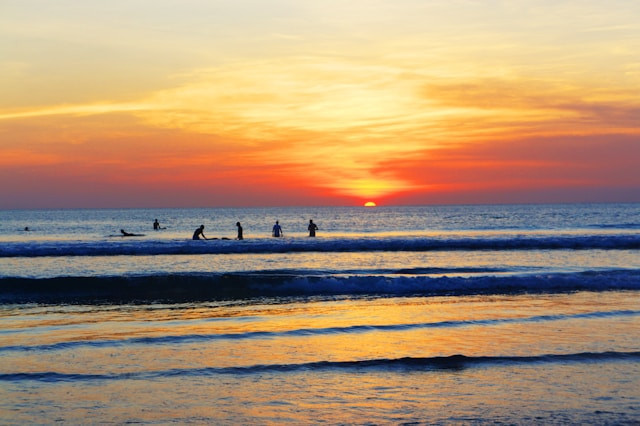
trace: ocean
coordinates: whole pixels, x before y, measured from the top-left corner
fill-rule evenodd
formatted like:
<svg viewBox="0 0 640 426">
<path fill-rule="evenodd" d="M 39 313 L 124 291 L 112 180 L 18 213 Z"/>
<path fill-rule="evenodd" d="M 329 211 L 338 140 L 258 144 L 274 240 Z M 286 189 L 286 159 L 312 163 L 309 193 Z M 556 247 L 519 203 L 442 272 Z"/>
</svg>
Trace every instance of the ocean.
<svg viewBox="0 0 640 426">
<path fill-rule="evenodd" d="M 0 210 L 0 424 L 48 423 L 367 424 L 639 424 L 640 416 L 640 204 L 571 204 L 378 207 L 25 210 Z M 276 219 L 283 226 L 284 238 L 270 236 Z M 202 224 L 207 240 L 191 240 L 194 230 Z M 309 219 L 318 224 L 317 238 L 308 237 Z M 235 240 L 237 221 L 242 223 L 245 240 Z M 140 236 L 123 237 L 120 229 Z M 164 229 L 153 230 L 155 218 Z"/>
</svg>

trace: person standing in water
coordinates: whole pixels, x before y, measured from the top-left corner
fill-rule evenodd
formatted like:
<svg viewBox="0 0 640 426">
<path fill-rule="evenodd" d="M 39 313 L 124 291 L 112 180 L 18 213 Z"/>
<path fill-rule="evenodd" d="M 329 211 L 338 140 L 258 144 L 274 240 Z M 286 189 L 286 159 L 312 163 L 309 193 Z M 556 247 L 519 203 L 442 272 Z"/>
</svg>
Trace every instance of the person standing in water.
<svg viewBox="0 0 640 426">
<path fill-rule="evenodd" d="M 276 221 L 275 225 L 273 227 L 272 232 L 272 236 L 275 237 L 283 237 L 284 235 L 281 226 L 279 225 L 279 221 Z"/>
<path fill-rule="evenodd" d="M 205 227 L 206 226 L 202 225 L 200 227 L 196 229 L 193 235 L 192 239 L 195 240 L 200 240 L 200 235 L 205 240 L 209 239 L 204 235 L 203 231 Z"/>
<path fill-rule="evenodd" d="M 240 222 L 237 222 L 236 225 L 238 229 L 237 240 L 243 240 L 243 229 Z"/>
<path fill-rule="evenodd" d="M 318 230 L 318 228 L 316 224 L 312 222 L 314 221 L 310 219 L 308 227 L 309 233 L 309 237 L 315 237 L 316 235 L 316 230 Z"/>
<path fill-rule="evenodd" d="M 154 230 L 158 230 L 160 229 L 160 225 L 158 219 L 155 219 L 155 220 L 153 224 L 153 228 Z"/>
</svg>

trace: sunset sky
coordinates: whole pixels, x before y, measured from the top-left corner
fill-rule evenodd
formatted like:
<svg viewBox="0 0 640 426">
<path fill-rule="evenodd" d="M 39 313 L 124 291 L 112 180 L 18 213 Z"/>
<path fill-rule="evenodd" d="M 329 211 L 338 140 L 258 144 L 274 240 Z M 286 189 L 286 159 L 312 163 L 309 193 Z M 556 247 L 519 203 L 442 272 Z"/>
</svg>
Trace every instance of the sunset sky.
<svg viewBox="0 0 640 426">
<path fill-rule="evenodd" d="M 587 1 L 535 0 L 496 1 L 448 0 L 0 0 L 0 208 L 358 205 L 371 200 L 380 205 L 409 204 L 616 201 L 640 201 L 640 1 L 634 0 Z"/>
</svg>

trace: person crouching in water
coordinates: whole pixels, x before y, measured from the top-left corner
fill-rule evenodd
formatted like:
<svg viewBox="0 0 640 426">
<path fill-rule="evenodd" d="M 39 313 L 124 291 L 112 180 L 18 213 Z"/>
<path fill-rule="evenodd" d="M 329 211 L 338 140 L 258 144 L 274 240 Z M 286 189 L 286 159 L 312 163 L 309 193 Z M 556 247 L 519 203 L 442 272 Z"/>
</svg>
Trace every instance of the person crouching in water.
<svg viewBox="0 0 640 426">
<path fill-rule="evenodd" d="M 205 227 L 206 226 L 202 225 L 200 227 L 196 229 L 193 235 L 192 239 L 195 240 L 200 240 L 200 237 L 201 235 L 203 239 L 207 240 L 208 238 L 204 235 L 203 231 Z"/>
</svg>

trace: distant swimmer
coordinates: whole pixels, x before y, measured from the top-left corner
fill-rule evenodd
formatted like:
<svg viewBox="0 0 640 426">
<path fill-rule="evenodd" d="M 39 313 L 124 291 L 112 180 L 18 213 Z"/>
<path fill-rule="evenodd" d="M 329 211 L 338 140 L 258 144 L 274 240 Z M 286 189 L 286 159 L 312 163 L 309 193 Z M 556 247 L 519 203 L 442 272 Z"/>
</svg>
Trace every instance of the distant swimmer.
<svg viewBox="0 0 640 426">
<path fill-rule="evenodd" d="M 281 226 L 279 225 L 279 221 L 276 221 L 275 225 L 273 227 L 272 232 L 272 236 L 275 237 L 283 237 L 284 235 Z"/>
<path fill-rule="evenodd" d="M 144 234 L 138 234 L 126 232 L 125 230 L 121 229 L 120 231 L 123 237 L 140 236 L 144 236 Z"/>
<path fill-rule="evenodd" d="M 202 225 L 200 227 L 196 229 L 193 235 L 192 239 L 195 240 L 200 240 L 200 236 L 202 236 L 202 238 L 206 240 L 208 239 L 204 234 L 203 232 L 205 227 L 206 226 Z"/>
<path fill-rule="evenodd" d="M 309 237 L 315 237 L 316 235 L 316 230 L 318 230 L 318 228 L 316 224 L 312 222 L 314 221 L 310 219 L 308 227 L 309 233 Z"/>
<path fill-rule="evenodd" d="M 26 232 L 30 232 L 31 230 L 30 231 L 29 227 L 25 227 L 24 230 Z"/>
<path fill-rule="evenodd" d="M 237 239 L 238 240 L 243 240 L 243 229 L 240 222 L 237 222 L 236 225 L 238 230 Z"/>
<path fill-rule="evenodd" d="M 159 223 L 158 219 L 155 219 L 155 220 L 153 224 L 153 229 L 156 230 L 163 230 L 167 228 L 165 227 L 161 227 Z"/>
</svg>

